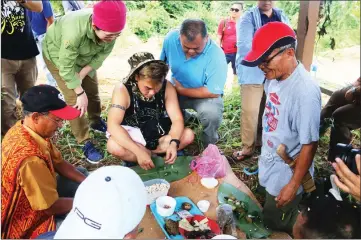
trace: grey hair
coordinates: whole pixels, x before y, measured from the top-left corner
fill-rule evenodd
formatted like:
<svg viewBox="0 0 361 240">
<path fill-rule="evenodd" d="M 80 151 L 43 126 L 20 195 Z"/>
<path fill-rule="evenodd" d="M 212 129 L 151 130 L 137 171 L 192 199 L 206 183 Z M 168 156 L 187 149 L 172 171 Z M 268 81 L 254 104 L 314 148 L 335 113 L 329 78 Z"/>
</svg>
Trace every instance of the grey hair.
<svg viewBox="0 0 361 240">
<path fill-rule="evenodd" d="M 24 117 L 29 116 L 35 112 L 28 111 L 24 109 L 23 109 L 22 113 L 23 111 L 23 115 Z M 48 115 L 48 112 L 43 112 L 39 114 Z"/>
<path fill-rule="evenodd" d="M 181 25 L 180 30 L 180 34 L 186 36 L 187 40 L 191 42 L 192 41 L 193 41 L 200 33 L 203 39 L 208 35 L 206 24 L 203 20 L 197 19 L 186 19 Z"/>
<path fill-rule="evenodd" d="M 296 40 L 295 42 L 288 44 L 284 46 L 282 46 L 278 49 L 283 50 L 290 48 L 294 49 L 296 52 Z"/>
</svg>

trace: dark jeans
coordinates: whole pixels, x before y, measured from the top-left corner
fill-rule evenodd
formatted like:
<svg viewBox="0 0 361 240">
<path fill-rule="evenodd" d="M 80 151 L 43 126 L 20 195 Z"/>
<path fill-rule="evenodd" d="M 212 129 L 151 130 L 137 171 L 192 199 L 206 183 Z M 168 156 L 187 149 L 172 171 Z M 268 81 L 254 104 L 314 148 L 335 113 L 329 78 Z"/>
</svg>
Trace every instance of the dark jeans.
<svg viewBox="0 0 361 240">
<path fill-rule="evenodd" d="M 266 192 L 266 198 L 264 206 L 263 211 L 264 224 L 271 229 L 274 230 L 284 231 L 292 235 L 292 231 L 298 215 L 299 214 L 298 210 L 298 206 L 302 198 L 302 194 L 297 195 L 294 200 L 289 203 L 283 207 L 277 209 L 276 204 L 275 197 Z"/>
<path fill-rule="evenodd" d="M 346 87 L 334 92 L 329 100 L 321 112 L 320 127 L 320 136 L 324 133 L 330 124 L 330 122 L 325 119 L 332 118 L 333 120 L 333 125 L 331 128 L 331 134 L 330 138 L 328 160 L 330 161 L 334 161 L 338 153 L 336 147 L 338 142 L 339 143 L 349 144 L 352 138 L 351 130 L 354 130 L 361 127 L 361 106 L 353 103 L 348 102 L 345 98 L 345 94 L 351 87 Z"/>
<path fill-rule="evenodd" d="M 225 54 L 227 63 L 228 65 L 230 61 L 232 66 L 233 72 L 233 74 L 236 75 L 236 69 L 235 65 L 236 53 L 233 53 L 229 54 Z"/>
<path fill-rule="evenodd" d="M 58 175 L 57 178 L 57 190 L 59 197 L 74 198 L 76 191 L 80 184 L 62 176 Z M 89 175 L 88 170 L 82 167 L 75 168 L 86 176 L 87 176 Z M 66 216 L 66 214 L 64 215 L 57 215 L 55 218 L 58 226 L 58 222 L 64 220 Z"/>
</svg>

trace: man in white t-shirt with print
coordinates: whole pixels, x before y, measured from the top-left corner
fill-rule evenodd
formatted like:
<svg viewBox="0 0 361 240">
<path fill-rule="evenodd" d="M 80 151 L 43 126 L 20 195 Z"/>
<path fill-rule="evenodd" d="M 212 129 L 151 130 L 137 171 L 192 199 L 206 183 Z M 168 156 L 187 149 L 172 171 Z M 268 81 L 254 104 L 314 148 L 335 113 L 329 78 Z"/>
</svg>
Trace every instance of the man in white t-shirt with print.
<svg viewBox="0 0 361 240">
<path fill-rule="evenodd" d="M 313 176 L 313 158 L 315 154 L 319 137 L 319 129 L 321 105 L 321 95 L 319 87 L 304 67 L 302 63 L 297 60 L 295 55 L 296 43 L 296 36 L 293 30 L 286 24 L 279 22 L 273 22 L 265 25 L 256 32 L 252 44 L 252 48 L 241 64 L 251 67 L 259 67 L 264 73 L 266 81 L 265 88 L 267 99 L 262 123 L 263 127 L 262 140 L 263 144 L 259 161 L 259 177 L 260 185 L 266 189 L 266 201 L 264 207 L 264 221 L 266 225 L 275 230 L 282 230 L 292 234 L 292 228 L 298 214 L 298 204 L 302 197 L 303 189 L 301 185 L 302 180 L 308 170 Z M 293 171 L 276 152 L 277 148 L 281 143 L 286 145 L 288 155 L 293 158 L 299 154 L 296 165 Z"/>
</svg>

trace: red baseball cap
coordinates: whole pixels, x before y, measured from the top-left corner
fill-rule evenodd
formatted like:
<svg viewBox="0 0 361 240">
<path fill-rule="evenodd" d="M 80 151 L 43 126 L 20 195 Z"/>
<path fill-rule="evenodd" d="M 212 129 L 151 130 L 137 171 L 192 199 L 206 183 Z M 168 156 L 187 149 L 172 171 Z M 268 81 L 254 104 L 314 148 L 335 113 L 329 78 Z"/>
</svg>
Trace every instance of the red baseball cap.
<svg viewBox="0 0 361 240">
<path fill-rule="evenodd" d="M 25 93 L 21 98 L 23 105 L 23 109 L 30 112 L 39 112 L 37 113 L 49 112 L 58 117 L 64 120 L 72 120 L 80 116 L 80 111 L 72 107 L 67 105 L 63 99 L 62 94 L 54 87 L 47 85 L 39 85 L 28 89 Z"/>
<path fill-rule="evenodd" d="M 252 41 L 252 49 L 245 57 L 240 64 L 250 67 L 254 67 L 259 65 L 274 49 L 285 46 L 292 43 L 296 42 L 296 35 L 294 31 L 287 24 L 280 22 L 270 22 L 258 29 L 255 34 Z"/>
</svg>

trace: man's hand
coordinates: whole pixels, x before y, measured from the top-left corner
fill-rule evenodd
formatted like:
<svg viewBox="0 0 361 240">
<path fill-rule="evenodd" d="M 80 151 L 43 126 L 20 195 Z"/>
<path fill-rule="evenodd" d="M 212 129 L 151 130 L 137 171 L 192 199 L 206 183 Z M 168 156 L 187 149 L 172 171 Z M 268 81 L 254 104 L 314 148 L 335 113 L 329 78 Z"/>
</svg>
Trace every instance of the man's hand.
<svg viewBox="0 0 361 240">
<path fill-rule="evenodd" d="M 177 157 L 177 144 L 174 142 L 172 142 L 168 147 L 166 151 L 165 163 L 168 164 L 174 164 L 175 161 Z"/>
<path fill-rule="evenodd" d="M 286 205 L 292 201 L 296 196 L 297 191 L 299 187 L 300 186 L 296 184 L 291 181 L 291 182 L 284 186 L 280 192 L 280 193 L 275 199 L 277 203 L 275 207 L 280 208 Z"/>
<path fill-rule="evenodd" d="M 142 151 L 137 154 L 137 161 L 140 167 L 145 170 L 149 170 L 155 167 L 155 166 L 149 154 L 142 150 Z"/>
<path fill-rule="evenodd" d="M 80 86 L 74 89 L 74 90 L 76 94 L 78 94 L 82 93 L 80 96 L 77 96 L 76 104 L 74 105 L 74 109 L 75 108 L 81 111 L 80 116 L 81 118 L 84 115 L 87 110 L 88 104 L 88 100 L 87 96 L 85 92 L 83 94 L 82 92 L 84 91 L 82 87 Z"/>
<path fill-rule="evenodd" d="M 337 158 L 336 159 L 336 163 L 332 163 L 337 175 L 337 177 L 335 177 L 335 182 L 338 187 L 345 192 L 349 193 L 353 196 L 359 201 L 361 200 L 360 194 L 361 190 L 360 181 L 361 181 L 360 177 L 361 171 L 360 173 L 361 167 L 361 155 L 357 154 L 355 159 L 359 175 L 354 174 L 344 163 L 341 159 Z"/>
</svg>

